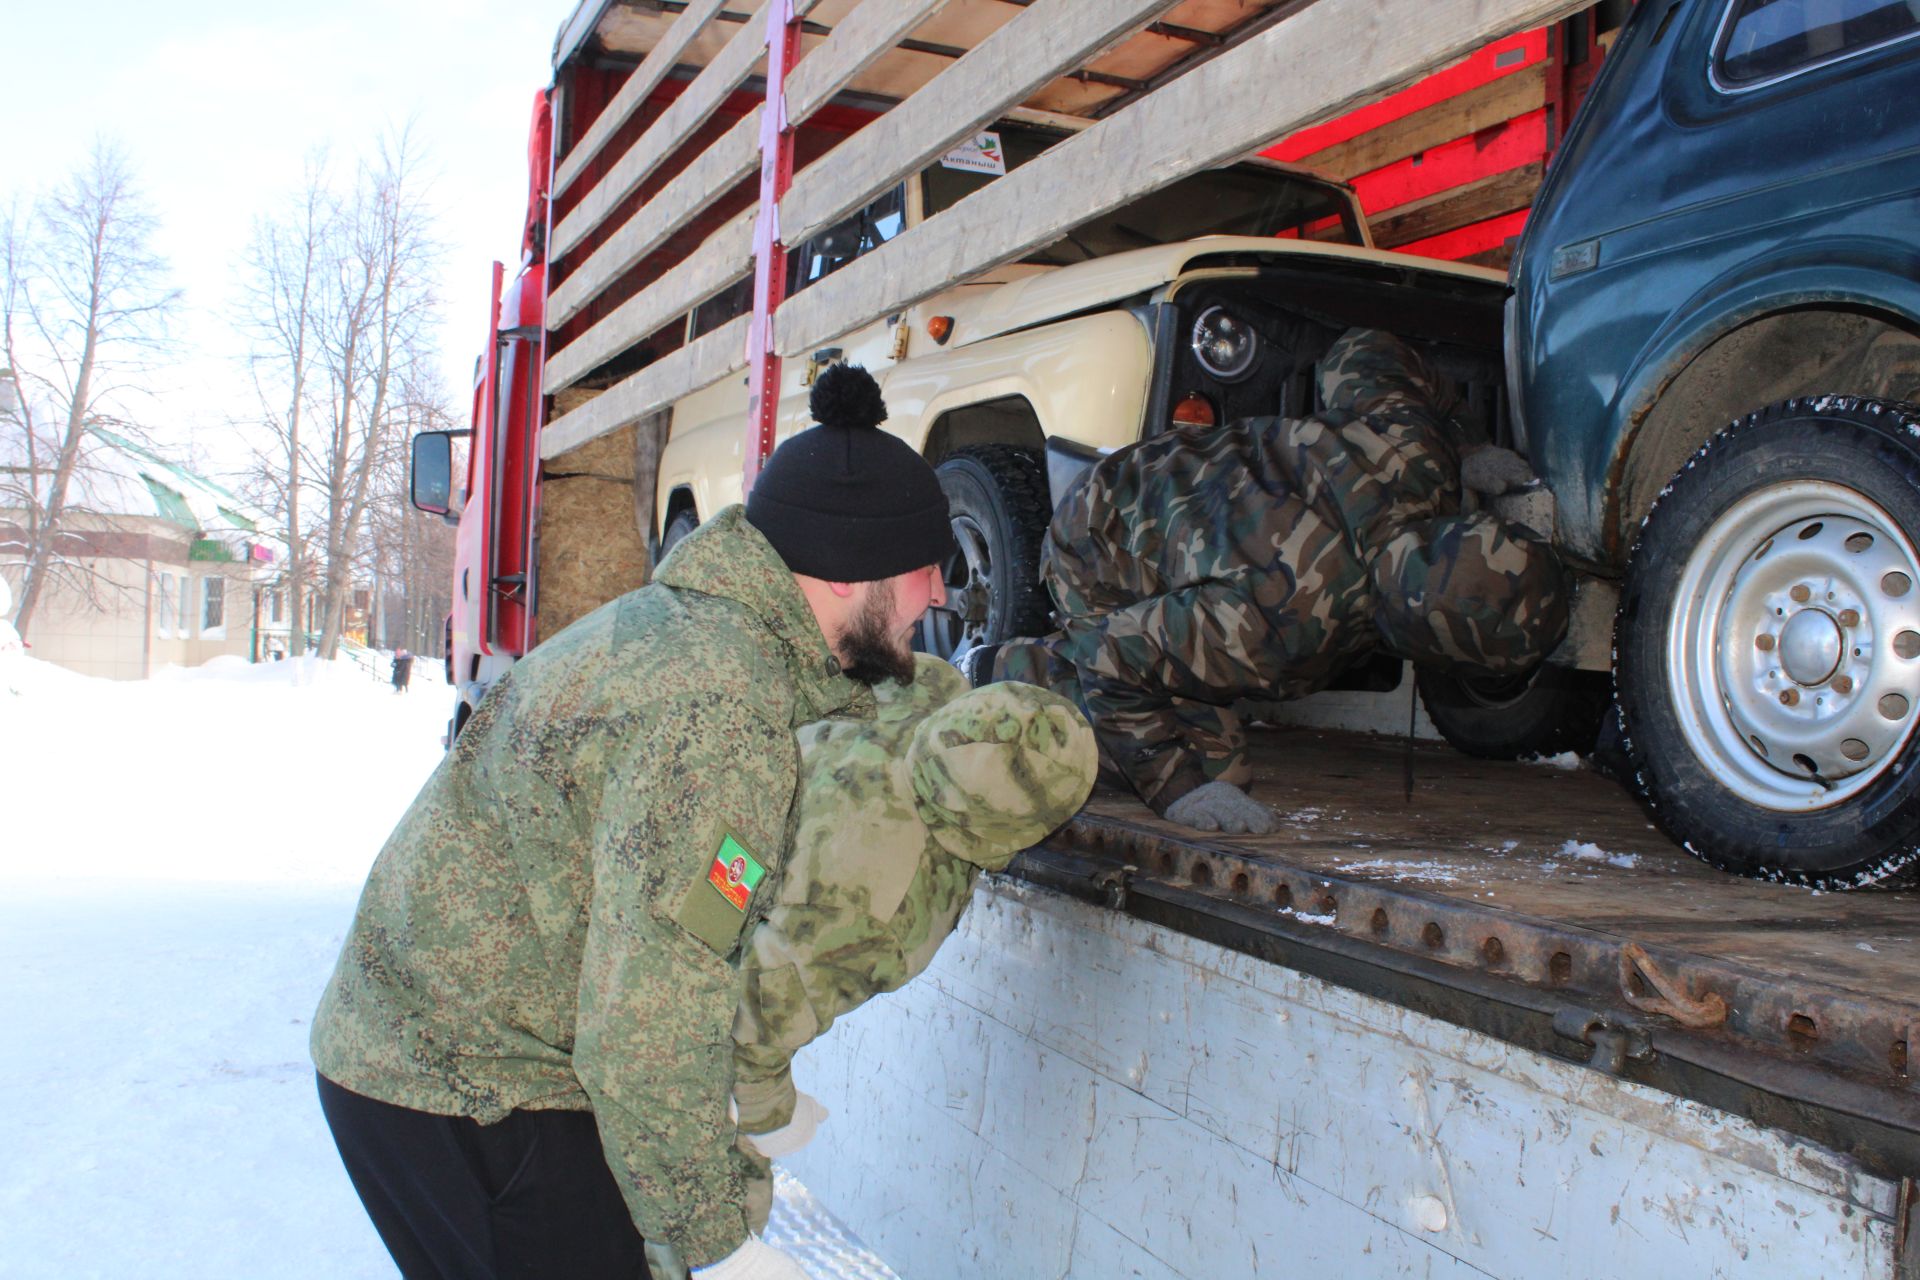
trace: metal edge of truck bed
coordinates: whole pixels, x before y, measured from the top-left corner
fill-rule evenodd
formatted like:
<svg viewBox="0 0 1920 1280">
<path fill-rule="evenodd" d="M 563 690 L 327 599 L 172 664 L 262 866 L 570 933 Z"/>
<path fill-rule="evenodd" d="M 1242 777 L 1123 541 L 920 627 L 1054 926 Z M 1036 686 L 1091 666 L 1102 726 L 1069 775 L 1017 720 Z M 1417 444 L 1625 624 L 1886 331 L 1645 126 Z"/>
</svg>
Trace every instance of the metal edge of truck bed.
<svg viewBox="0 0 1920 1280">
<path fill-rule="evenodd" d="M 1866 998 L 1809 980 L 1789 991 L 1776 979 L 1727 962 L 1660 948 L 1639 951 L 1661 980 L 1724 999 L 1728 1015 L 1718 1027 L 1683 1026 L 1693 1010 L 1668 1005 L 1674 1016 L 1634 1007 L 1630 996 L 1656 1008 L 1665 1003 L 1629 958 L 1633 940 L 1555 921 L 1449 900 L 1401 886 L 1323 873 L 1269 855 L 1254 857 L 1102 815 L 1084 813 L 1008 867 L 1012 876 L 1556 1057 L 1571 1060 L 1819 1143 L 1888 1178 L 1920 1178 L 1920 1101 L 1904 1059 L 1912 1006 Z"/>
</svg>

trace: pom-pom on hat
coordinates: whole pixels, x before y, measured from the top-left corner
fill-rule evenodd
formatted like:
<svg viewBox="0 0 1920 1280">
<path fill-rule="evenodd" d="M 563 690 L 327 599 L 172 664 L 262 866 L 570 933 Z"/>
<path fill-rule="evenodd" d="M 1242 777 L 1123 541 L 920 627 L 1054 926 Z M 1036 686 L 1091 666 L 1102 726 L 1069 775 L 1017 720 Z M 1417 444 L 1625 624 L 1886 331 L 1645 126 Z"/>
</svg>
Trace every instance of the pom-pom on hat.
<svg viewBox="0 0 1920 1280">
<path fill-rule="evenodd" d="M 817 377 L 808 406 L 818 425 L 796 435 L 777 448 L 760 473 L 746 501 L 747 520 L 765 536 L 792 572 L 837 583 L 875 581 L 945 561 L 954 551 L 947 500 L 931 467 L 905 442 L 880 428 L 887 411 L 877 383 L 863 367 L 833 364 Z"/>
</svg>

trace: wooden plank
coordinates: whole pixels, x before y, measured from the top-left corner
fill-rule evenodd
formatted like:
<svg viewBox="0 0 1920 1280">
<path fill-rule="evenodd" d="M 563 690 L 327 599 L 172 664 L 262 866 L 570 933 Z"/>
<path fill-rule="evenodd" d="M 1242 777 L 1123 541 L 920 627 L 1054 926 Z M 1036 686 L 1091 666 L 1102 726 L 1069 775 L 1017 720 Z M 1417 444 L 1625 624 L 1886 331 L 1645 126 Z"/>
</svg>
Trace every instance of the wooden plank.
<svg viewBox="0 0 1920 1280">
<path fill-rule="evenodd" d="M 776 342 L 782 356 L 819 348 L 830 340 L 1057 239 L 1063 231 L 1198 171 L 1250 154 L 1270 141 L 1383 96 L 1505 34 L 1554 21 L 1582 7 L 1581 0 L 1430 0 L 1412 6 L 1392 0 L 1321 0 L 1097 124 L 790 299 L 777 315 Z M 1314 75 L 1287 75 L 1284 68 L 1316 68 Z"/>
<path fill-rule="evenodd" d="M 949 0 L 886 0 L 882 3 L 861 3 L 841 24 L 835 27 L 826 42 L 800 59 L 788 80 L 786 92 L 788 121 L 798 126 L 894 46 L 926 18 L 947 4 Z"/>
<path fill-rule="evenodd" d="M 1529 206 L 1544 176 L 1544 163 L 1536 163 L 1493 175 L 1402 205 L 1370 221 L 1373 235 L 1378 247 L 1392 248 Z"/>
<path fill-rule="evenodd" d="M 577 142 L 556 167 L 553 190 L 556 196 L 565 191 L 623 123 L 624 124 L 679 61 L 681 54 L 726 0 L 692 0 Z"/>
<path fill-rule="evenodd" d="M 746 366 L 745 342 L 751 315 L 741 316 L 643 369 L 546 426 L 540 434 L 540 457 L 548 460 L 635 421 L 649 413 L 670 406 L 680 398 Z"/>
<path fill-rule="evenodd" d="M 953 0 L 913 32 L 915 42 L 965 51 L 972 49 L 1020 14 L 1030 0 Z"/>
<path fill-rule="evenodd" d="M 749 76 L 765 54 L 765 28 L 751 20 L 740 27 L 716 57 L 661 114 L 626 154 L 609 170 L 553 230 L 549 252 L 551 260 L 573 249 L 663 162 Z"/>
<path fill-rule="evenodd" d="M 782 240 L 796 245 L 930 161 L 1068 68 L 1078 65 L 1172 4 L 1174 0 L 1038 0 L 1026 11 L 988 37 L 912 97 L 863 130 L 860 145 L 837 148 L 799 174 L 779 209 Z"/>
<path fill-rule="evenodd" d="M 752 270 L 752 231 L 757 204 L 707 238 L 695 251 L 600 320 L 546 363 L 544 393 L 554 394 L 739 280 Z"/>
<path fill-rule="evenodd" d="M 1545 101 L 1547 63 L 1536 63 L 1340 144 L 1328 147 L 1305 158 L 1302 163 L 1346 179 L 1371 171 L 1540 108 Z"/>
<path fill-rule="evenodd" d="M 755 172 L 760 164 L 759 128 L 764 107 L 755 107 L 648 201 L 551 292 L 547 305 L 546 325 L 553 330 L 575 315 L 612 282 L 704 210 L 712 200 Z"/>
</svg>

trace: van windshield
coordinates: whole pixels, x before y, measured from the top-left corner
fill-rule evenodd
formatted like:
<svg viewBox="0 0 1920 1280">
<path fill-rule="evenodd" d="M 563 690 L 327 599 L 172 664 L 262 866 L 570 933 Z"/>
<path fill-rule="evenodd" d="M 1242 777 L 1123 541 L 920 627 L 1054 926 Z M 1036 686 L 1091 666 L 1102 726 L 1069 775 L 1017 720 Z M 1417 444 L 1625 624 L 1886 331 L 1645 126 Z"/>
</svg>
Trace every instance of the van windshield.
<svg viewBox="0 0 1920 1280">
<path fill-rule="evenodd" d="M 1364 243 L 1348 195 L 1336 186 L 1284 171 L 1246 165 L 1197 173 L 1074 228 L 1060 239 L 1021 260 L 1036 265 L 1060 266 L 1133 249 L 1176 242 L 1212 234 L 1289 237 L 1348 244 Z M 994 174 L 956 168 L 938 160 L 922 173 L 925 214 L 931 217 L 996 180 Z M 1004 125 L 994 131 L 1008 171 L 1042 153 L 1065 135 Z"/>
</svg>

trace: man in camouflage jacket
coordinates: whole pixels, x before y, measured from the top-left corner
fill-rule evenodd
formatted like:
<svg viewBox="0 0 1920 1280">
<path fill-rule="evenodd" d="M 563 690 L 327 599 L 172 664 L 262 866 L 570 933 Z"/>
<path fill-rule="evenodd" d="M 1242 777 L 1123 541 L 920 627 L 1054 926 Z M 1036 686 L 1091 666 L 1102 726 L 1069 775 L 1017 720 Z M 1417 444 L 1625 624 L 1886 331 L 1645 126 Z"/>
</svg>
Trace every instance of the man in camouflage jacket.
<svg viewBox="0 0 1920 1280">
<path fill-rule="evenodd" d="M 1083 701 L 1106 759 L 1157 813 L 1200 829 L 1271 830 L 1275 816 L 1243 793 L 1250 778 L 1244 733 L 1231 705 L 1240 698 L 1291 698 L 1317 691 L 1359 655 L 1381 648 L 1419 663 L 1496 672 L 1523 672 L 1541 660 L 1565 632 L 1568 590 L 1543 531 L 1462 509 L 1462 457 L 1450 391 L 1416 352 L 1386 333 L 1354 328 L 1337 339 L 1319 366 L 1320 413 L 1304 419 L 1254 418 L 1215 428 L 1179 428 L 1120 450 L 1095 465 L 1055 512 L 1042 558 L 1060 632 L 1003 645 L 980 676 L 1048 685 Z M 1479 459 L 1525 470 L 1523 462 L 1504 450 L 1484 449 Z"/>
<path fill-rule="evenodd" d="M 943 599 L 938 566 L 952 551 L 945 501 L 930 468 L 903 442 L 875 428 L 885 412 L 870 378 L 853 369 L 817 383 L 814 408 L 823 425 L 792 438 L 768 462 L 746 508 L 728 508 L 677 545 L 649 586 L 613 601 L 541 644 L 496 681 L 377 858 L 312 1031 L 322 1106 L 354 1184 L 404 1276 L 644 1278 L 646 1245 L 664 1244 L 709 1280 L 799 1280 L 803 1271 L 749 1232 L 745 1196 L 765 1168 L 734 1145 L 730 1025 L 741 996 L 740 952 L 777 891 L 794 824 L 798 726 L 830 715 L 871 716 L 870 682 L 914 672 L 906 634 L 929 602 Z"/>
<path fill-rule="evenodd" d="M 1073 704 L 1043 689 L 1005 683 L 969 692 L 965 683 L 945 662 L 923 657 L 913 683 L 877 685 L 878 715 L 871 721 L 839 716 L 802 729 L 798 831 L 785 878 L 769 913 L 744 952 L 744 994 L 734 1021 L 734 1096 L 745 1142 L 769 1156 L 787 1155 L 803 1144 L 825 1112 L 795 1089 L 790 1068 L 795 1053 L 872 996 L 897 989 L 926 968 L 969 902 L 979 870 L 1001 870 L 1016 852 L 1037 842 L 1078 810 L 1092 787 L 1097 755 L 1091 733 Z M 756 1226 L 765 1224 L 771 1181 L 762 1181 L 750 1199 Z"/>
</svg>

